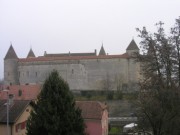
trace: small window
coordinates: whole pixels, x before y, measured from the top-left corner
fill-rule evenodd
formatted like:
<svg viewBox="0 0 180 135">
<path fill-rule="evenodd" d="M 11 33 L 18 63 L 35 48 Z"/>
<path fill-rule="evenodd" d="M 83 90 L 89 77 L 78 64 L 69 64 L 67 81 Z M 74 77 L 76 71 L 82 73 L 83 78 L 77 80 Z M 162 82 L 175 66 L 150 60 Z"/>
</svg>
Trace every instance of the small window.
<svg viewBox="0 0 180 135">
<path fill-rule="evenodd" d="M 20 132 L 21 128 L 21 124 L 19 122 L 16 126 L 16 132 Z"/>
<path fill-rule="evenodd" d="M 29 71 L 26 72 L 27 76 L 28 78 L 29 76 Z"/>
<path fill-rule="evenodd" d="M 25 121 L 21 123 L 21 130 L 25 129 L 26 127 L 26 121 Z"/>
<path fill-rule="evenodd" d="M 20 131 L 25 129 L 26 127 L 27 121 L 23 121 L 25 122 L 18 123 L 16 126 L 16 132 L 20 132 Z"/>
<path fill-rule="evenodd" d="M 74 69 L 72 69 L 72 74 L 74 74 Z"/>
<path fill-rule="evenodd" d="M 37 78 L 37 71 L 35 74 Z"/>
<path fill-rule="evenodd" d="M 29 109 L 26 109 L 26 112 L 29 112 Z"/>
<path fill-rule="evenodd" d="M 22 96 L 22 90 L 19 90 L 18 92 L 18 96 Z"/>
</svg>

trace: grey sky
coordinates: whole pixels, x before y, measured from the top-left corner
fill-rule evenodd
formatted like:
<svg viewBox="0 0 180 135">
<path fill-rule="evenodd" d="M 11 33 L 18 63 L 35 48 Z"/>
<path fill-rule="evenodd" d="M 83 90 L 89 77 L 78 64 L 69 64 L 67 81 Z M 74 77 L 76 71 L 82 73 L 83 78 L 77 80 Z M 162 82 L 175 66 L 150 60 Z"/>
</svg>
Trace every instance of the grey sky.
<svg viewBox="0 0 180 135">
<path fill-rule="evenodd" d="M 180 16 L 180 0 L 0 0 L 0 78 L 3 78 L 3 61 L 11 42 L 19 58 L 26 57 L 31 46 L 36 56 L 43 55 L 45 50 L 49 53 L 57 53 L 78 52 L 93 52 L 95 48 L 99 52 L 102 42 L 107 53 L 112 54 L 120 54 L 124 53 L 127 46 L 129 44 L 133 37 L 138 44 L 139 40 L 135 28 L 137 27 L 141 28 L 145 26 L 151 31 L 155 30 L 154 24 L 159 21 L 165 22 L 166 31 L 169 31 L 169 28 L 174 25 L 175 19 Z"/>
</svg>

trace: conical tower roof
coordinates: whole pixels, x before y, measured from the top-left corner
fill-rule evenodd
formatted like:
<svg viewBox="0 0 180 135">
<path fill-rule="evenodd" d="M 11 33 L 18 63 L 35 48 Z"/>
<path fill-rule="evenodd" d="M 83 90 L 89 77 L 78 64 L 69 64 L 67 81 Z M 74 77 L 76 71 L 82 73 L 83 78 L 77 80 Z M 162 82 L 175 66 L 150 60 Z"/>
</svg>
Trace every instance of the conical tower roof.
<svg viewBox="0 0 180 135">
<path fill-rule="evenodd" d="M 103 44 L 102 44 L 99 54 L 100 55 L 106 55 L 106 53 L 104 49 Z"/>
<path fill-rule="evenodd" d="M 4 59 L 18 59 L 18 58 L 15 51 L 14 50 L 14 49 L 12 45 L 13 44 L 11 44 L 9 49 Z"/>
<path fill-rule="evenodd" d="M 30 49 L 29 54 L 28 52 L 27 58 L 31 58 L 36 56 L 35 55 L 32 49 Z"/>
<path fill-rule="evenodd" d="M 137 45 L 134 40 L 133 38 L 126 50 L 139 50 L 138 46 Z"/>
</svg>

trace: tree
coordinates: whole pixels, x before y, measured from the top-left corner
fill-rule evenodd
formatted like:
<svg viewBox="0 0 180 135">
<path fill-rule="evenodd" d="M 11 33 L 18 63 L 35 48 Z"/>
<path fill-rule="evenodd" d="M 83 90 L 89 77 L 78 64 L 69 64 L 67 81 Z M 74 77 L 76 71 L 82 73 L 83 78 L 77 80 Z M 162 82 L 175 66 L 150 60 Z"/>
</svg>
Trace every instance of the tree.
<svg viewBox="0 0 180 135">
<path fill-rule="evenodd" d="M 141 70 L 142 78 L 139 83 L 141 92 L 139 97 L 140 117 L 146 125 L 150 127 L 154 135 L 170 135 L 168 134 L 175 135 L 180 134 L 178 123 L 180 122 L 180 113 L 179 115 L 180 108 L 180 104 L 179 106 L 180 100 L 180 48 L 179 50 L 180 42 L 180 18 L 176 20 L 175 26 L 171 30 L 171 35 L 167 36 L 165 33 L 162 21 L 156 24 L 157 28 L 157 32 L 153 34 L 147 31 L 144 26 L 142 30 L 138 29 L 137 30 L 139 33 L 139 37 L 142 39 L 140 43 L 142 50 L 141 50 L 143 54 L 137 54 L 137 59 L 141 64 Z"/>
<path fill-rule="evenodd" d="M 57 71 L 53 71 L 45 81 L 45 82 L 39 95 L 37 101 L 33 102 L 32 107 L 34 108 L 33 109 L 27 122 L 27 135 L 41 135 L 39 134 L 46 135 L 85 135 L 85 130 L 84 132 L 85 127 L 83 119 L 81 116 L 81 112 L 80 109 L 75 107 L 75 101 L 71 92 L 70 92 L 68 84 L 60 77 Z"/>
</svg>

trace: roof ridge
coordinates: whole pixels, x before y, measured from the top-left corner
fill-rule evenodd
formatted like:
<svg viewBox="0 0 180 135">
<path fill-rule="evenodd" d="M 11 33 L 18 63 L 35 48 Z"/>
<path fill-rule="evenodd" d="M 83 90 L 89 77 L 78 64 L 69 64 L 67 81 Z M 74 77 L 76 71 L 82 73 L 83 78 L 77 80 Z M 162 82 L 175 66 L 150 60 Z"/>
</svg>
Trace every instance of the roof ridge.
<svg viewBox="0 0 180 135">
<path fill-rule="evenodd" d="M 45 57 L 43 56 L 31 58 L 20 58 L 19 61 L 24 62 L 39 61 L 48 61 L 63 60 L 76 60 L 91 59 L 105 59 L 120 58 L 128 58 L 130 57 L 126 54 L 128 53 L 123 53 L 125 54 L 115 55 L 104 55 L 88 56 L 74 56 L 58 57 Z"/>
</svg>

